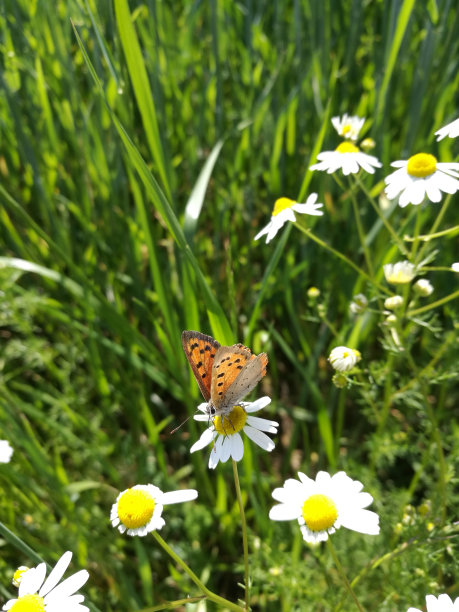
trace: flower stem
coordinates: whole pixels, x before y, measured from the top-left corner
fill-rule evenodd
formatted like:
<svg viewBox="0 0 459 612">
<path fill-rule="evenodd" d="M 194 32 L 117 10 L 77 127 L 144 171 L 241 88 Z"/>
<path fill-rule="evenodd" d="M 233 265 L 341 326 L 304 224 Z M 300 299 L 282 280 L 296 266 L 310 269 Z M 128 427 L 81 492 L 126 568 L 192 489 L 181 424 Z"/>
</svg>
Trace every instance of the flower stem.
<svg viewBox="0 0 459 612">
<path fill-rule="evenodd" d="M 359 602 L 345 574 L 341 564 L 337 556 L 334 548 L 331 541 L 330 536 L 327 540 L 327 544 L 336 566 L 341 577 L 344 583 L 347 590 L 351 596 L 360 612 L 364 612 L 363 608 Z"/>
<path fill-rule="evenodd" d="M 407 315 L 410 317 L 414 316 L 423 312 L 425 312 L 438 307 L 439 306 L 458 297 L 459 295 L 459 290 L 458 290 L 434 302 L 418 308 L 413 310 L 408 311 Z"/>
<path fill-rule="evenodd" d="M 206 596 L 206 597 L 220 606 L 236 612 L 240 612 L 245 609 L 214 593 L 207 588 L 198 577 L 169 545 L 165 541 L 158 533 L 156 530 L 151 533 L 160 545 L 167 553 L 184 571 Z"/>
<path fill-rule="evenodd" d="M 233 472 L 237 497 L 238 501 L 241 518 L 241 522 L 243 543 L 244 564 L 245 584 L 245 609 L 249 611 L 250 592 L 249 571 L 248 552 L 247 529 L 245 515 L 240 486 L 237 466 L 237 462 L 233 459 L 232 461 L 233 465 Z"/>
</svg>

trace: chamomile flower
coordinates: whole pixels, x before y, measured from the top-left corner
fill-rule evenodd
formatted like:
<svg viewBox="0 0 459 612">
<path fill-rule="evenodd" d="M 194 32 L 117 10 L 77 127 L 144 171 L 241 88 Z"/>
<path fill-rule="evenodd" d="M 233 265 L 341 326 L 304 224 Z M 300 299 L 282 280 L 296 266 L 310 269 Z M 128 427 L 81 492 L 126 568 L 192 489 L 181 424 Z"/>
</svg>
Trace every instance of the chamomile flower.
<svg viewBox="0 0 459 612">
<path fill-rule="evenodd" d="M 434 288 L 430 281 L 426 279 L 420 279 L 416 281 L 417 282 L 413 285 L 413 289 L 422 297 L 426 297 L 432 294 L 434 290 Z"/>
<path fill-rule="evenodd" d="M 164 505 L 179 503 L 196 499 L 198 495 L 197 491 L 193 489 L 173 491 L 164 493 L 156 486 L 149 484 L 147 485 L 137 485 L 120 493 L 111 509 L 110 518 L 113 527 L 117 527 L 120 532 L 132 536 L 144 536 L 154 530 L 160 530 L 166 523 L 161 516 Z"/>
<path fill-rule="evenodd" d="M 266 243 L 270 242 L 287 221 L 296 222 L 294 211 L 300 214 L 307 214 L 315 216 L 320 216 L 324 214 L 319 209 L 324 205 L 321 203 L 316 203 L 317 197 L 317 193 L 312 193 L 305 203 L 299 203 L 285 197 L 277 199 L 274 206 L 270 222 L 255 236 L 254 241 L 267 234 Z"/>
<path fill-rule="evenodd" d="M 279 423 L 250 415 L 260 410 L 269 404 L 271 400 L 269 397 L 264 397 L 252 402 L 243 402 L 233 407 L 232 411 L 226 416 L 216 416 L 211 419 L 211 424 L 203 433 L 198 441 L 191 447 L 190 452 L 192 453 L 203 448 L 213 442 L 208 464 L 209 469 L 215 469 L 219 462 L 225 463 L 231 456 L 235 461 L 239 461 L 243 458 L 244 446 L 240 432 L 242 431 L 256 444 L 270 453 L 276 445 L 264 432 L 276 434 Z M 197 408 L 205 414 L 195 416 L 194 419 L 198 421 L 210 421 L 206 410 L 208 403 L 202 403 Z"/>
<path fill-rule="evenodd" d="M 331 120 L 334 127 L 340 136 L 347 139 L 354 141 L 358 140 L 359 133 L 365 121 L 365 118 L 361 118 L 357 116 L 351 116 L 344 114 L 342 118 L 338 117 L 333 117 Z"/>
<path fill-rule="evenodd" d="M 20 584 L 24 576 L 24 575 L 30 568 L 26 566 L 19 566 L 14 573 L 12 581 L 12 583 L 15 587 L 19 587 Z"/>
<path fill-rule="evenodd" d="M 325 151 L 318 154 L 317 159 L 321 162 L 310 166 L 310 170 L 315 170 L 326 171 L 330 174 L 341 168 L 344 175 L 354 174 L 359 172 L 361 168 L 372 175 L 375 171 L 375 168 L 381 167 L 381 164 L 377 158 L 368 154 L 361 152 L 359 148 L 350 142 L 343 142 L 333 151 Z"/>
<path fill-rule="evenodd" d="M 352 314 L 359 314 L 363 312 L 367 308 L 368 304 L 368 300 L 364 294 L 358 293 L 360 294 L 355 295 L 349 305 L 349 309 Z"/>
<path fill-rule="evenodd" d="M 415 277 L 416 273 L 415 266 L 406 260 L 398 262 L 394 264 L 384 264 L 383 269 L 386 281 L 391 284 L 406 284 L 410 282 Z"/>
<path fill-rule="evenodd" d="M 388 198 L 392 200 L 399 196 L 399 207 L 404 207 L 409 204 L 418 205 L 426 198 L 432 202 L 439 202 L 442 197 L 442 192 L 453 194 L 459 190 L 459 163 L 439 163 L 433 155 L 425 153 L 418 153 L 406 160 L 395 161 L 391 165 L 397 170 L 385 178 L 386 187 L 385 192 Z"/>
<path fill-rule="evenodd" d="M 395 295 L 385 299 L 384 304 L 385 308 L 389 310 L 395 310 L 399 308 L 403 305 L 404 301 L 403 297 L 399 295 Z"/>
<path fill-rule="evenodd" d="M 375 512 L 364 509 L 374 501 L 369 493 L 362 492 L 363 484 L 353 480 L 342 471 L 337 473 L 332 476 L 326 472 L 319 471 L 314 481 L 301 472 L 297 472 L 300 480 L 288 479 L 281 488 L 276 488 L 272 494 L 273 498 L 280 503 L 270 510 L 269 517 L 273 520 L 279 521 L 288 520 L 298 520 L 303 537 L 306 542 L 314 544 L 325 540 L 341 526 L 364 534 L 375 535 L 379 534 L 379 517 Z"/>
<path fill-rule="evenodd" d="M 359 351 L 354 349 L 343 346 L 338 346 L 333 349 L 330 354 L 328 358 L 330 363 L 334 369 L 340 372 L 346 372 L 351 370 L 361 359 L 361 355 Z"/>
<path fill-rule="evenodd" d="M 437 141 L 441 140 L 447 136 L 450 138 L 454 138 L 459 136 L 459 118 L 436 131 L 435 134 L 437 137 Z"/>
<path fill-rule="evenodd" d="M 74 574 L 59 584 L 59 583 L 70 563 L 72 556 L 71 552 L 67 550 L 61 557 L 45 581 L 47 564 L 41 563 L 37 567 L 29 569 L 23 573 L 19 584 L 18 597 L 7 602 L 2 609 L 12 612 L 63 612 L 89 612 L 89 608 L 81 604 L 84 600 L 83 596 L 75 593 L 88 581 L 89 574 L 85 569 Z"/>
<path fill-rule="evenodd" d="M 459 262 L 454 262 L 451 266 L 452 271 L 456 272 L 457 274 L 459 271 Z"/>
<path fill-rule="evenodd" d="M 450 597 L 446 594 L 442 594 L 438 596 L 438 598 L 433 595 L 426 595 L 426 606 L 427 612 L 459 612 L 459 597 L 453 602 Z M 420 612 L 422 611 L 416 608 L 410 607 L 407 612 Z"/>
<path fill-rule="evenodd" d="M 10 461 L 14 451 L 7 440 L 0 440 L 0 463 L 9 463 Z"/>
</svg>

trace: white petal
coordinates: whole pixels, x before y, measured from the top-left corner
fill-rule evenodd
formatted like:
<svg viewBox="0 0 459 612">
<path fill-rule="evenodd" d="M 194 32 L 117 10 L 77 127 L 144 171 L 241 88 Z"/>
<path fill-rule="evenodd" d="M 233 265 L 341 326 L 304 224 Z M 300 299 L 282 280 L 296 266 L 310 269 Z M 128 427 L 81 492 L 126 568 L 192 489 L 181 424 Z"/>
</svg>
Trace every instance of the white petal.
<svg viewBox="0 0 459 612">
<path fill-rule="evenodd" d="M 221 444 L 218 448 L 217 446 L 218 440 L 221 438 L 219 437 L 213 447 L 209 456 L 209 460 L 208 465 L 209 469 L 215 469 L 219 462 L 220 458 L 221 448 Z"/>
<path fill-rule="evenodd" d="M 200 438 L 190 449 L 190 454 L 205 447 L 214 439 L 217 433 L 214 429 L 208 428 L 202 433 Z"/>
<path fill-rule="evenodd" d="M 235 462 L 242 460 L 243 455 L 244 451 L 244 447 L 242 439 L 239 433 L 235 433 L 237 434 L 232 435 L 231 446 L 231 455 Z"/>
<path fill-rule="evenodd" d="M 371 535 L 376 535 L 380 533 L 379 521 L 379 517 L 375 512 L 368 510 L 358 510 L 360 511 L 345 513 L 344 515 L 340 515 L 339 519 L 342 526 L 360 533 Z"/>
<path fill-rule="evenodd" d="M 21 597 L 28 594 L 36 594 L 42 585 L 46 575 L 46 563 L 41 563 L 36 567 L 29 570 L 25 573 L 20 584 L 18 592 L 18 596 Z"/>
<path fill-rule="evenodd" d="M 194 415 L 193 418 L 195 421 L 202 422 L 209 422 L 209 415 L 207 414 L 196 414 L 198 415 Z"/>
<path fill-rule="evenodd" d="M 39 594 L 42 598 L 53 589 L 59 582 L 64 574 L 70 563 L 72 558 L 72 551 L 66 551 L 60 558 L 53 569 L 45 582 L 40 590 Z"/>
<path fill-rule="evenodd" d="M 269 232 L 271 228 L 272 222 L 269 222 L 254 238 L 254 240 L 258 240 L 261 237 Z"/>
<path fill-rule="evenodd" d="M 17 599 L 12 599 L 5 603 L 5 604 L 2 609 L 3 610 L 5 611 L 10 609 L 17 601 Z"/>
<path fill-rule="evenodd" d="M 248 425 L 244 426 L 244 431 L 249 438 L 259 446 L 266 451 L 270 452 L 274 449 L 275 445 L 273 441 L 263 432 L 253 428 Z"/>
<path fill-rule="evenodd" d="M 198 494 L 197 490 L 191 489 L 186 489 L 163 493 L 161 498 L 161 502 L 163 505 L 167 505 L 179 503 L 193 500 L 197 498 Z"/>
<path fill-rule="evenodd" d="M 48 601 L 52 602 L 62 598 L 66 598 L 80 589 L 87 581 L 89 577 L 89 573 L 85 570 L 81 570 L 65 580 L 51 591 L 45 599 L 45 604 Z"/>
<path fill-rule="evenodd" d="M 261 398 L 260 398 L 253 402 L 243 404 L 244 410 L 248 413 L 252 413 L 260 410 L 265 407 L 271 402 L 271 398 L 267 397 L 269 396 L 265 396 Z"/>
<path fill-rule="evenodd" d="M 277 428 L 279 425 L 277 422 L 257 417 L 249 416 L 248 415 L 246 423 L 254 428 L 258 429 L 258 430 L 267 432 L 272 433 L 277 433 Z"/>
<path fill-rule="evenodd" d="M 269 518 L 272 520 L 279 521 L 294 520 L 298 518 L 301 514 L 301 507 L 290 504 L 281 504 L 273 506 L 269 513 Z"/>
</svg>

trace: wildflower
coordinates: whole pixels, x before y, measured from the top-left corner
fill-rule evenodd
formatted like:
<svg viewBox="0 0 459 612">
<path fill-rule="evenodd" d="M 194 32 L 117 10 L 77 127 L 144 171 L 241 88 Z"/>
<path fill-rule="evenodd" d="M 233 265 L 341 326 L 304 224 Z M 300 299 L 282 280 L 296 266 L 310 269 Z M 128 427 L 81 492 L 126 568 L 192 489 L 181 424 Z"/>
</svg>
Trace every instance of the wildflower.
<svg viewBox="0 0 459 612">
<path fill-rule="evenodd" d="M 456 262 L 451 265 L 451 267 L 452 271 L 457 272 L 459 272 L 459 262 Z"/>
<path fill-rule="evenodd" d="M 301 472 L 297 472 L 301 482 L 293 479 L 288 479 L 281 488 L 276 488 L 272 493 L 274 500 L 281 502 L 270 510 L 269 517 L 273 520 L 298 520 L 303 537 L 306 542 L 315 543 L 327 540 L 329 536 L 342 526 L 364 534 L 375 535 L 379 533 L 379 517 L 375 512 L 364 509 L 374 501 L 369 493 L 362 492 L 363 484 L 353 480 L 342 470 L 332 476 L 326 472 L 319 471 L 314 481 Z"/>
<path fill-rule="evenodd" d="M 354 349 L 343 346 L 338 346 L 333 349 L 330 354 L 328 358 L 330 363 L 334 369 L 340 372 L 346 372 L 351 370 L 361 359 L 361 355 L 359 351 Z"/>
<path fill-rule="evenodd" d="M 381 164 L 376 157 L 361 152 L 357 146 L 349 142 L 343 142 L 333 151 L 323 151 L 316 156 L 320 163 L 315 164 L 310 167 L 311 170 L 315 170 L 326 171 L 330 174 L 341 168 L 344 175 L 354 174 L 359 172 L 360 168 L 371 174 L 375 173 L 375 168 L 381 167 Z"/>
<path fill-rule="evenodd" d="M 240 461 L 243 456 L 244 448 L 243 441 L 239 432 L 243 431 L 252 441 L 266 451 L 271 452 L 275 446 L 274 442 L 263 432 L 277 434 L 278 422 L 255 417 L 250 414 L 258 411 L 270 403 L 270 397 L 264 397 L 252 402 L 243 402 L 233 407 L 232 411 L 226 416 L 216 416 L 212 418 L 211 424 L 203 433 L 200 438 L 190 449 L 191 453 L 201 449 L 213 442 L 208 465 L 209 469 L 215 469 L 220 460 L 223 464 L 231 457 L 236 461 Z M 194 416 L 196 421 L 208 421 L 209 419 L 206 409 L 207 404 L 203 403 L 197 408 L 205 414 Z"/>
<path fill-rule="evenodd" d="M 319 297 L 320 295 L 320 291 L 317 287 L 311 286 L 313 287 L 308 288 L 307 292 L 307 296 L 312 299 L 315 299 Z"/>
<path fill-rule="evenodd" d="M 20 584 L 24 576 L 24 575 L 30 568 L 26 566 L 19 566 L 14 573 L 12 581 L 12 583 L 15 587 L 19 587 Z"/>
<path fill-rule="evenodd" d="M 23 572 L 19 585 L 18 598 L 9 600 L 1 609 L 13 612 L 63 612 L 89 612 L 89 608 L 81 604 L 84 600 L 83 596 L 74 594 L 88 581 L 89 573 L 85 570 L 81 570 L 58 584 L 69 565 L 73 554 L 68 550 L 60 558 L 46 580 L 46 564 L 42 563 L 35 567 Z"/>
<path fill-rule="evenodd" d="M 166 523 L 161 516 L 164 505 L 179 503 L 196 499 L 198 495 L 197 491 L 193 489 L 175 491 L 164 493 L 156 486 L 149 484 L 147 485 L 137 485 L 120 493 L 111 509 L 110 518 L 113 527 L 117 527 L 120 532 L 133 536 L 144 536 L 154 530 L 160 530 Z"/>
<path fill-rule="evenodd" d="M 391 165 L 399 169 L 385 178 L 386 187 L 385 192 L 389 199 L 393 199 L 399 196 L 399 206 L 404 207 L 409 204 L 418 205 L 427 197 L 432 202 L 440 202 L 442 191 L 453 195 L 459 188 L 459 163 L 439 163 L 433 155 L 424 153 L 419 153 L 406 160 L 395 161 Z"/>
<path fill-rule="evenodd" d="M 0 440 L 0 463 L 9 463 L 10 461 L 14 451 L 7 440 Z"/>
<path fill-rule="evenodd" d="M 336 372 L 333 376 L 332 379 L 332 383 L 338 388 L 343 388 L 347 387 L 348 383 L 348 379 L 345 374 L 344 374 L 340 372 Z"/>
<path fill-rule="evenodd" d="M 450 138 L 454 138 L 459 136 L 459 118 L 436 131 L 435 134 L 437 137 L 437 141 L 441 140 L 447 136 Z"/>
<path fill-rule="evenodd" d="M 387 282 L 393 284 L 406 284 L 410 282 L 414 277 L 416 273 L 415 266 L 406 260 L 392 264 L 385 264 L 383 267 L 385 277 Z"/>
<path fill-rule="evenodd" d="M 312 193 L 308 198 L 306 202 L 302 204 L 288 198 L 284 197 L 277 199 L 274 206 L 270 222 L 255 236 L 254 240 L 258 240 L 262 236 L 267 234 L 266 243 L 270 242 L 287 221 L 296 222 L 294 211 L 300 214 L 306 214 L 316 216 L 320 216 L 324 213 L 319 210 L 324 204 L 316 203 L 317 197 L 317 193 Z"/>
<path fill-rule="evenodd" d="M 351 313 L 355 314 L 359 314 L 365 310 L 368 304 L 368 300 L 365 295 L 361 293 L 354 296 L 353 295 L 353 299 L 349 305 L 349 309 Z"/>
<path fill-rule="evenodd" d="M 402 296 L 398 295 L 395 295 L 388 298 L 384 301 L 384 305 L 386 309 L 391 310 L 395 310 L 398 308 L 402 306 L 404 301 Z"/>
<path fill-rule="evenodd" d="M 427 612 L 459 612 L 459 597 L 453 602 L 450 597 L 446 594 L 442 594 L 438 596 L 438 600 L 434 595 L 426 595 L 426 606 Z M 416 608 L 410 607 L 407 612 L 420 612 L 422 611 Z"/>
<path fill-rule="evenodd" d="M 342 118 L 338 117 L 333 117 L 331 120 L 334 127 L 340 136 L 349 140 L 356 141 L 358 138 L 359 133 L 365 121 L 365 118 L 361 118 L 357 116 L 351 116 L 344 114 Z"/>
<path fill-rule="evenodd" d="M 426 279 L 420 279 L 416 281 L 416 282 L 413 286 L 414 290 L 422 297 L 426 297 L 432 294 L 434 290 L 434 288 L 430 282 Z"/>
<path fill-rule="evenodd" d="M 360 148 L 365 151 L 369 151 L 375 148 L 376 144 L 376 142 L 371 138 L 365 138 L 360 144 Z"/>
</svg>

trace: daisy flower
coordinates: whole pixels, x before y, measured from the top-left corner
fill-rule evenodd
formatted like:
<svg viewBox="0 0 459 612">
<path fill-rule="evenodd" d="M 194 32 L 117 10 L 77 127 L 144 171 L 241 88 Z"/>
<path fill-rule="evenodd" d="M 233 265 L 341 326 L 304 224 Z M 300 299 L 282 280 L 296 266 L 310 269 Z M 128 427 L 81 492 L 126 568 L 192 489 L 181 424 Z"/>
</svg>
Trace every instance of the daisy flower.
<svg viewBox="0 0 459 612">
<path fill-rule="evenodd" d="M 365 118 L 361 118 L 357 116 L 351 116 L 344 114 L 342 118 L 338 117 L 333 117 L 331 120 L 334 127 L 340 136 L 349 140 L 356 141 L 358 138 L 359 133 L 365 121 Z"/>
<path fill-rule="evenodd" d="M 0 463 L 9 463 L 10 461 L 14 451 L 7 440 L 0 440 Z"/>
<path fill-rule="evenodd" d="M 161 516 L 164 505 L 179 503 L 196 499 L 199 493 L 194 489 L 182 490 L 164 493 L 156 486 L 149 484 L 147 485 L 137 485 L 120 493 L 111 509 L 110 518 L 113 527 L 117 527 L 120 532 L 132 536 L 144 536 L 154 530 L 160 530 L 166 523 Z"/>
<path fill-rule="evenodd" d="M 243 458 L 244 447 L 242 438 L 239 432 L 243 431 L 252 441 L 266 451 L 271 452 L 275 446 L 274 442 L 263 432 L 277 434 L 278 422 L 272 421 L 249 415 L 260 410 L 270 403 L 271 399 L 267 396 L 252 402 L 243 402 L 233 407 L 232 411 L 226 416 L 216 416 L 211 420 L 211 424 L 203 433 L 198 441 L 191 447 L 190 452 L 192 453 L 203 448 L 212 442 L 213 444 L 208 463 L 209 469 L 215 469 L 220 460 L 224 464 L 231 456 L 235 461 L 239 461 Z M 205 414 L 195 416 L 194 419 L 198 421 L 209 421 L 209 417 L 206 411 L 207 403 L 202 403 L 197 408 Z"/>
<path fill-rule="evenodd" d="M 364 534 L 375 535 L 379 533 L 379 517 L 375 512 L 364 509 L 374 501 L 369 493 L 362 492 L 363 484 L 353 480 L 342 470 L 331 477 L 327 472 L 319 471 L 314 481 L 301 472 L 297 472 L 300 480 L 288 479 L 281 488 L 276 488 L 272 494 L 273 498 L 281 503 L 270 509 L 269 517 L 273 520 L 279 521 L 288 520 L 298 520 L 303 537 L 306 542 L 314 544 L 325 540 L 341 526 Z"/>
<path fill-rule="evenodd" d="M 457 272 L 459 272 L 459 262 L 456 262 L 451 265 L 451 267 L 452 271 Z"/>
<path fill-rule="evenodd" d="M 422 297 L 426 297 L 432 294 L 434 290 L 434 288 L 430 281 L 426 279 L 420 279 L 416 281 L 416 282 L 413 286 L 414 290 Z"/>
<path fill-rule="evenodd" d="M 418 205 L 427 197 L 431 202 L 439 202 L 442 196 L 441 192 L 452 194 L 459 190 L 459 163 L 439 163 L 433 155 L 425 153 L 419 153 L 406 160 L 395 161 L 390 165 L 399 169 L 385 178 L 386 187 L 385 192 L 388 198 L 392 200 L 399 196 L 399 207 L 404 207 L 409 204 Z"/>
<path fill-rule="evenodd" d="M 363 312 L 367 308 L 368 304 L 368 300 L 364 294 L 358 293 L 360 294 L 355 295 L 349 305 L 349 309 L 352 314 L 359 314 Z"/>
<path fill-rule="evenodd" d="M 426 606 L 427 612 L 459 612 L 459 597 L 453 602 L 450 597 L 446 594 L 442 594 L 438 596 L 438 600 L 434 595 L 426 595 Z M 420 612 L 422 611 L 416 608 L 410 607 L 407 612 Z"/>
<path fill-rule="evenodd" d="M 385 299 L 384 303 L 384 307 L 389 310 L 395 310 L 403 305 L 404 301 L 403 297 L 399 295 L 395 295 Z"/>
<path fill-rule="evenodd" d="M 24 575 L 30 568 L 26 566 L 19 566 L 14 573 L 12 581 L 12 583 L 15 587 L 19 587 L 20 584 L 24 576 Z"/>
<path fill-rule="evenodd" d="M 415 266 L 406 260 L 391 264 L 385 264 L 383 267 L 385 278 L 388 283 L 395 284 L 406 284 L 410 282 L 415 277 L 416 273 Z"/>
<path fill-rule="evenodd" d="M 318 154 L 317 158 L 320 163 L 315 164 L 310 167 L 311 170 L 315 170 L 326 171 L 330 174 L 341 168 L 344 175 L 354 174 L 359 172 L 360 168 L 371 174 L 375 173 L 375 168 L 381 167 L 381 164 L 376 157 L 361 152 L 357 146 L 349 142 L 343 142 L 333 151 L 325 151 Z"/>
<path fill-rule="evenodd" d="M 317 197 L 317 193 L 312 193 L 308 198 L 306 203 L 299 203 L 285 197 L 277 199 L 274 206 L 270 222 L 255 236 L 254 240 L 258 240 L 262 236 L 267 234 L 266 243 L 270 242 L 287 221 L 296 222 L 294 211 L 300 214 L 307 214 L 315 216 L 320 216 L 324 213 L 319 210 L 324 204 L 316 203 Z"/>
<path fill-rule="evenodd" d="M 454 138 L 459 136 L 459 118 L 436 131 L 435 134 L 437 137 L 437 141 L 441 140 L 447 136 L 450 138 Z"/>
<path fill-rule="evenodd" d="M 346 372 L 351 370 L 361 359 L 361 355 L 359 351 L 354 349 L 343 346 L 338 346 L 333 349 L 330 354 L 328 358 L 330 363 L 334 369 L 340 372 Z"/>
<path fill-rule="evenodd" d="M 81 570 L 58 584 L 63 576 L 71 561 L 72 553 L 68 550 L 61 557 L 45 581 L 46 564 L 42 563 L 35 567 L 23 572 L 19 585 L 18 598 L 9 600 L 1 609 L 13 612 L 63 612 L 89 612 L 89 608 L 81 604 L 84 600 L 83 596 L 75 593 L 88 581 L 89 573 L 85 570 Z"/>
</svg>

